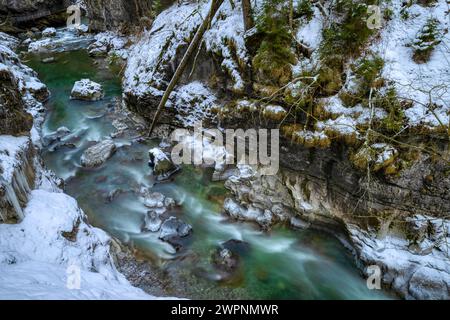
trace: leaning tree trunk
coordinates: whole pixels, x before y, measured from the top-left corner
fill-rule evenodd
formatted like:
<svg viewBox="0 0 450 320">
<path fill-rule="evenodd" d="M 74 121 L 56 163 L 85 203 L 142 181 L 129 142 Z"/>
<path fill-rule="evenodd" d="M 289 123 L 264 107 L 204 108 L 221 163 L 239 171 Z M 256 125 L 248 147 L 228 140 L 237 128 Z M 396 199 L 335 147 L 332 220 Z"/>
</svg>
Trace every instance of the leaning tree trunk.
<svg viewBox="0 0 450 320">
<path fill-rule="evenodd" d="M 176 85 L 180 79 L 191 57 L 196 50 L 204 34 L 211 24 L 213 18 L 222 4 L 224 0 L 213 0 L 211 6 L 210 10 L 207 16 L 197 31 L 180 63 L 167 88 L 159 104 L 155 115 L 149 131 L 149 137 L 152 134 L 159 117 L 171 93 Z"/>
<path fill-rule="evenodd" d="M 245 31 L 248 31 L 249 29 L 253 28 L 254 24 L 252 14 L 251 4 L 250 0 L 242 0 L 242 7 L 243 13 L 244 27 Z"/>
</svg>

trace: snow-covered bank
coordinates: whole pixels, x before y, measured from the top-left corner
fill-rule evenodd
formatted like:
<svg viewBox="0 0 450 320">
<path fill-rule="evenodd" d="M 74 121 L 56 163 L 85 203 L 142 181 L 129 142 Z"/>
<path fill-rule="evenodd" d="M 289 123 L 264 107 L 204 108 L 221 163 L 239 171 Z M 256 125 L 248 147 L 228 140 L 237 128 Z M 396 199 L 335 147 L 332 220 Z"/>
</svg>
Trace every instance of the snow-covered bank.
<svg viewBox="0 0 450 320">
<path fill-rule="evenodd" d="M 12 225 L 0 225 L 0 299 L 149 299 L 153 298 L 139 289 L 132 287 L 121 274 L 117 272 L 112 262 L 109 250 L 110 240 L 106 233 L 87 224 L 85 216 L 74 199 L 64 194 L 40 190 L 36 190 L 31 193 L 30 201 L 24 211 L 25 218 L 20 224 Z"/>
<path fill-rule="evenodd" d="M 41 146 L 41 127 L 44 117 L 44 106 L 38 99 L 43 97 L 35 91 L 36 87 L 48 96 L 47 87 L 40 82 L 35 72 L 21 63 L 17 54 L 13 51 L 19 42 L 15 39 L 0 33 L 0 65 L 2 72 L 13 75 L 17 83 L 16 91 L 9 94 L 20 96 L 21 106 L 33 116 L 34 123 L 30 135 L 23 131 L 23 136 L 0 135 L 0 219 L 9 223 L 0 225 L 0 299 L 156 299 L 133 286 L 115 268 L 110 250 L 111 239 L 105 232 L 89 225 L 86 217 L 75 199 L 63 193 L 58 186 L 60 182 L 53 173 L 43 167 L 38 151 Z M 15 214 L 6 214 L 7 209 Z"/>
</svg>

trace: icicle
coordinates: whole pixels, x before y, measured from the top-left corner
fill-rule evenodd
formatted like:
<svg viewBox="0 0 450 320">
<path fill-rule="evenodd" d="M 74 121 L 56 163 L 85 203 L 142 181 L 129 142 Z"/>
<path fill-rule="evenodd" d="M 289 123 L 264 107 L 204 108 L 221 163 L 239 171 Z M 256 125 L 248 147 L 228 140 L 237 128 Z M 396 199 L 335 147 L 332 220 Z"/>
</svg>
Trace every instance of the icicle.
<svg viewBox="0 0 450 320">
<path fill-rule="evenodd" d="M 24 214 L 19 202 L 19 201 L 13 188 L 11 185 L 7 184 L 8 185 L 5 185 L 6 192 L 5 197 L 6 195 L 6 200 L 13 206 L 19 219 L 21 220 L 24 218 Z"/>
</svg>

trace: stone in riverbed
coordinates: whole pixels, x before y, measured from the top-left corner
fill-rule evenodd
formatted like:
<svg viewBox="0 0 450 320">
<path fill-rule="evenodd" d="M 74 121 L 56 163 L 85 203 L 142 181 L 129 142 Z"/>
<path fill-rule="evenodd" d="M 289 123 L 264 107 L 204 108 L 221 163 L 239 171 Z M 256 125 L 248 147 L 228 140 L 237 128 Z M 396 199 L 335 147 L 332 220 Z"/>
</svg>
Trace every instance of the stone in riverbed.
<svg viewBox="0 0 450 320">
<path fill-rule="evenodd" d="M 81 158 L 81 163 L 83 167 L 92 168 L 97 167 L 105 163 L 114 153 L 116 149 L 116 145 L 111 139 L 107 139 L 87 149 L 83 154 Z"/>
<path fill-rule="evenodd" d="M 100 100 L 104 98 L 104 93 L 102 85 L 92 81 L 88 79 L 82 79 L 82 80 L 75 82 L 74 86 L 71 93 L 71 99 L 90 101 L 96 101 Z"/>
<path fill-rule="evenodd" d="M 180 246 L 180 242 L 181 238 L 184 238 L 188 236 L 192 233 L 192 226 L 186 223 L 180 219 L 175 217 L 170 217 L 161 225 L 161 229 L 159 237 L 163 241 L 167 242 L 177 248 L 181 247 Z"/>
<path fill-rule="evenodd" d="M 144 219 L 144 224 L 143 229 L 144 231 L 157 232 L 161 229 L 162 224 L 162 220 L 159 213 L 153 210 L 149 210 L 147 214 Z"/>
<path fill-rule="evenodd" d="M 150 157 L 149 165 L 153 170 L 155 176 L 158 181 L 166 180 L 167 179 L 179 170 L 162 150 L 158 148 L 154 148 L 149 151 L 149 159 Z"/>
<path fill-rule="evenodd" d="M 215 268 L 220 272 L 220 280 L 228 280 L 234 276 L 238 270 L 240 265 L 242 255 L 246 255 L 250 250 L 249 244 L 243 241 L 233 239 L 226 242 L 222 244 L 216 249 L 212 255 L 212 263 Z"/>
</svg>

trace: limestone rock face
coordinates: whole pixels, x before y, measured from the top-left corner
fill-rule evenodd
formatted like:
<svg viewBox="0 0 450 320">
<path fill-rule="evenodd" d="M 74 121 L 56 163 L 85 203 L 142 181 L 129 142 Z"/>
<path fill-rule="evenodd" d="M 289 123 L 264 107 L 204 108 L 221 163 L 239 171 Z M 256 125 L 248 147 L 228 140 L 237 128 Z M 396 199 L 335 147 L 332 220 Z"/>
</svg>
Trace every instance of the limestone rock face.
<svg viewBox="0 0 450 320">
<path fill-rule="evenodd" d="M 0 21 L 5 21 L 5 23 L 0 23 L 0 31 L 9 32 L 21 32 L 32 23 L 33 25 L 38 27 L 51 24 L 62 24 L 66 19 L 66 8 L 71 5 L 73 1 L 69 0 L 0 0 Z"/>
<path fill-rule="evenodd" d="M 95 31 L 118 30 L 126 31 L 131 26 L 142 25 L 151 15 L 153 1 L 137 0 L 85 0 L 86 8 L 90 22 L 90 28 Z"/>
</svg>

